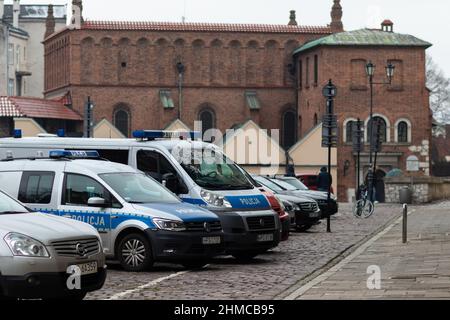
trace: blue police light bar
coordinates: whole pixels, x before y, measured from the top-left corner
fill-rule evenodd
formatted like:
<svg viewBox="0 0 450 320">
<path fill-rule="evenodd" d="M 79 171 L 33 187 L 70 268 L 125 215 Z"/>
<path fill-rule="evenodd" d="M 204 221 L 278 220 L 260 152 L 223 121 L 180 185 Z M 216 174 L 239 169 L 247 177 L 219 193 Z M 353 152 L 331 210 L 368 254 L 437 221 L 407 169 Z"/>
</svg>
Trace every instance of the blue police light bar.
<svg viewBox="0 0 450 320">
<path fill-rule="evenodd" d="M 20 129 L 15 129 L 13 133 L 13 137 L 17 139 L 22 138 L 22 130 Z"/>
<path fill-rule="evenodd" d="M 100 158 L 99 153 L 96 151 L 76 151 L 58 150 L 54 150 L 49 152 L 49 157 L 53 159 L 67 158 L 74 159 L 91 159 Z"/>
<path fill-rule="evenodd" d="M 57 136 L 60 137 L 65 137 L 65 130 L 63 129 L 58 129 L 57 132 Z"/>
<path fill-rule="evenodd" d="M 133 132 L 133 137 L 137 139 L 146 139 L 150 140 L 161 139 L 188 138 L 193 140 L 201 138 L 201 132 L 195 131 L 172 131 L 150 130 L 138 130 Z"/>
</svg>

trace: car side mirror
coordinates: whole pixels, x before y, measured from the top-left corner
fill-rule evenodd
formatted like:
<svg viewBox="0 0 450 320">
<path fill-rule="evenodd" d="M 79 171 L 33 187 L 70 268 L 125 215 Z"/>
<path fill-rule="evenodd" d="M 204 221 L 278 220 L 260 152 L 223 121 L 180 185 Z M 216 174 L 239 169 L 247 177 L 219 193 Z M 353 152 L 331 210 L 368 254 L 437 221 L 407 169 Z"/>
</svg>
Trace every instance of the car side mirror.
<svg viewBox="0 0 450 320">
<path fill-rule="evenodd" d="M 106 200 L 102 198 L 98 197 L 93 197 L 88 199 L 88 206 L 93 207 L 97 207 L 102 208 L 106 206 Z"/>
</svg>

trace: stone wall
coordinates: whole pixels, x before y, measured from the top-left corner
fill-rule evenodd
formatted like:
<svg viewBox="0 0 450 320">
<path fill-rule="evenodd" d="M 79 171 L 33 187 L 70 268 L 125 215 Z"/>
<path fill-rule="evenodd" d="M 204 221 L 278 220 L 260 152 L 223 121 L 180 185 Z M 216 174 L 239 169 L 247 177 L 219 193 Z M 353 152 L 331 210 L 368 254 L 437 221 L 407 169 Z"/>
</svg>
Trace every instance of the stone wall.
<svg viewBox="0 0 450 320">
<path fill-rule="evenodd" d="M 399 203 L 400 201 L 399 197 L 400 189 L 407 187 L 412 188 L 413 192 L 413 203 L 419 204 L 422 203 L 428 203 L 434 201 L 446 199 L 450 199 L 450 178 L 424 177 L 397 177 L 395 178 L 386 178 L 385 185 L 386 183 L 386 202 L 391 203 Z"/>
</svg>

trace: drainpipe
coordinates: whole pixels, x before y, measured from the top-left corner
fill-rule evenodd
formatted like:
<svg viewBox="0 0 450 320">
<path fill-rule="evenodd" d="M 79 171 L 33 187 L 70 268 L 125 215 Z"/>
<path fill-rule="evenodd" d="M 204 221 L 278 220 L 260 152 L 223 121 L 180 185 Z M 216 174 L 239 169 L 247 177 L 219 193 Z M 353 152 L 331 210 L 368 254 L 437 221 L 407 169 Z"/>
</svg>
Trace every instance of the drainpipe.
<svg viewBox="0 0 450 320">
<path fill-rule="evenodd" d="M 9 86 L 9 73 L 10 69 L 9 62 L 9 50 L 8 52 L 9 44 L 9 40 L 10 30 L 9 25 L 5 24 L 4 23 L 5 28 L 4 32 L 5 40 L 5 48 L 6 66 L 6 72 L 5 77 L 6 83 L 5 81 L 6 92 L 6 96 L 9 96 L 8 90 Z"/>
</svg>

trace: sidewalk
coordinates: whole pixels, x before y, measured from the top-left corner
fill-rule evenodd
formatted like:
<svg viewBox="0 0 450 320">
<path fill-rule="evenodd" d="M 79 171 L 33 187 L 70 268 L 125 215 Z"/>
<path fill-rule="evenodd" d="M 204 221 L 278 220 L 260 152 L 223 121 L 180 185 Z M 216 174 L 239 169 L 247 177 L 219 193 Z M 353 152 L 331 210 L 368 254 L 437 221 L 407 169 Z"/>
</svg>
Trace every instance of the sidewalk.
<svg viewBox="0 0 450 320">
<path fill-rule="evenodd" d="M 450 202 L 435 205 L 415 207 L 408 218 L 408 244 L 402 244 L 402 225 L 400 220 L 386 229 L 336 266 L 297 290 L 290 298 L 301 299 L 441 299 L 450 299 Z M 381 271 L 381 289 L 370 290 L 367 286 L 368 279 L 372 274 L 367 273 L 369 266 L 378 266 Z"/>
</svg>

